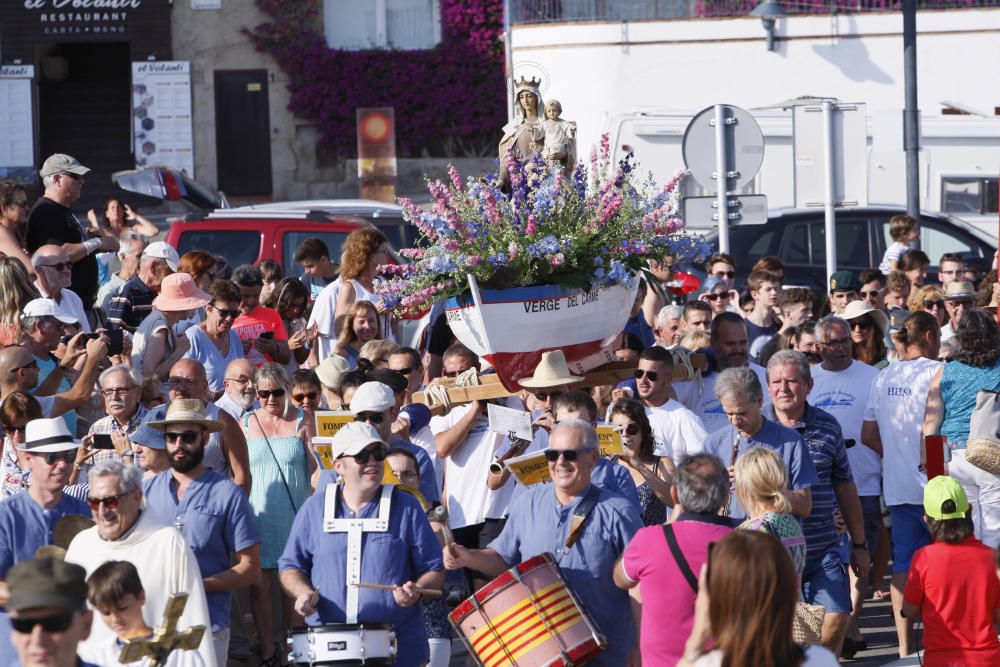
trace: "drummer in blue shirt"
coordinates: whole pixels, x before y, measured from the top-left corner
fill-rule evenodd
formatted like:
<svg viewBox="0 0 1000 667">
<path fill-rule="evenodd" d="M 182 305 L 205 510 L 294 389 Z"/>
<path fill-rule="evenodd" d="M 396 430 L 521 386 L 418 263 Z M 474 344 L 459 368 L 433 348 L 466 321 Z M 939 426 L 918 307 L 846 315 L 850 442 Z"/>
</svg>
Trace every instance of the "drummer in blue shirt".
<svg viewBox="0 0 1000 667">
<path fill-rule="evenodd" d="M 416 497 L 382 484 L 387 446 L 370 423 L 355 422 L 345 425 L 331 441 L 334 466 L 340 481 L 307 499 L 296 516 L 286 547 L 279 561 L 280 583 L 310 627 L 326 624 L 392 624 L 399 650 L 394 664 L 400 667 L 417 667 L 429 661 L 429 646 L 420 608 L 421 589 L 439 589 L 444 582 L 439 543 Z M 392 585 L 392 591 L 354 587 L 352 583 Z M 347 557 L 349 551 L 360 549 L 360 563 Z M 360 531 L 348 527 L 361 521 Z"/>
<path fill-rule="evenodd" d="M 640 515 L 634 506 L 622 496 L 591 484 L 591 474 L 598 461 L 598 441 L 594 427 L 586 421 L 571 418 L 561 420 L 552 430 L 546 455 L 552 484 L 532 486 L 512 504 L 509 518 L 501 534 L 485 549 L 471 550 L 456 544 L 444 550 L 444 562 L 447 569 L 469 568 L 494 576 L 530 558 L 546 552 L 553 554 L 565 579 L 608 641 L 608 647 L 588 664 L 598 667 L 621 667 L 630 663 L 630 658 L 637 649 L 635 625 L 627 592 L 616 588 L 613 582 L 613 567 L 629 541 L 642 525 Z M 566 547 L 572 518 L 576 514 L 587 515 L 576 540 Z"/>
</svg>

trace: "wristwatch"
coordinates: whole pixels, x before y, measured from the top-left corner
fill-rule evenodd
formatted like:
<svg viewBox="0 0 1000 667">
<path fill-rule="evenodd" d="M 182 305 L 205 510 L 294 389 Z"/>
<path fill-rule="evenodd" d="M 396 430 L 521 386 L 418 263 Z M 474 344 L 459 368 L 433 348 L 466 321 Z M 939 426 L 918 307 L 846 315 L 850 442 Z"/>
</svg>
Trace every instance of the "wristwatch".
<svg viewBox="0 0 1000 667">
<path fill-rule="evenodd" d="M 852 543 L 852 549 L 857 549 L 866 550 L 867 552 L 867 547 L 866 543 Z"/>
</svg>

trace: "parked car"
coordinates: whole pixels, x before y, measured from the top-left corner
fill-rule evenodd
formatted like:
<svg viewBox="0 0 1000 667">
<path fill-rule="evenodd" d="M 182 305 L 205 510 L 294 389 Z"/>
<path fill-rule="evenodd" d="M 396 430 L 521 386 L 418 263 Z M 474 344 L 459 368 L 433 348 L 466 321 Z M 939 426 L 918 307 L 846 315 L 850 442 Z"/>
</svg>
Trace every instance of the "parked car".
<svg viewBox="0 0 1000 667">
<path fill-rule="evenodd" d="M 785 266 L 785 286 L 804 286 L 822 294 L 827 293 L 824 209 L 778 209 L 770 212 L 768 222 L 762 225 L 732 225 L 729 230 L 729 246 L 737 264 L 737 286 L 744 287 L 751 268 L 760 258 L 770 255 L 777 256 Z M 836 218 L 837 268 L 856 272 L 879 265 L 886 248 L 892 243 L 887 226 L 891 217 L 907 212 L 903 208 L 892 206 L 868 206 L 870 207 L 837 210 Z M 947 215 L 921 212 L 921 248 L 931 260 L 929 274 L 936 274 L 938 262 L 943 253 L 955 253 L 965 258 L 967 263 L 990 269 L 996 250 L 997 240 L 968 223 Z M 683 263 L 680 268 L 704 278 L 704 267 Z M 717 249 L 719 232 L 714 230 L 705 234 L 705 239 Z"/>
<path fill-rule="evenodd" d="M 414 225 L 403 219 L 403 208 L 395 204 L 375 200 L 357 199 L 325 199 L 323 200 L 306 200 L 248 205 L 240 209 L 259 211 L 316 211 L 343 217 L 352 217 L 361 218 L 383 232 L 392 246 L 397 249 L 416 246 L 418 242 L 418 231 Z"/>
</svg>

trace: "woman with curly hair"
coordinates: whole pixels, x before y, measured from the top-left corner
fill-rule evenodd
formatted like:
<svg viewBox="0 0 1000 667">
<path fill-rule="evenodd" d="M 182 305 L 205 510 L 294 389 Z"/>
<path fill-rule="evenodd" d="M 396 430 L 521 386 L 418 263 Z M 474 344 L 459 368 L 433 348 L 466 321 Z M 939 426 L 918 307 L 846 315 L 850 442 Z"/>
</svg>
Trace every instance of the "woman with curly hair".
<svg viewBox="0 0 1000 667">
<path fill-rule="evenodd" d="M 379 266 L 386 263 L 388 256 L 387 238 L 379 231 L 369 226 L 350 233 L 344 243 L 340 271 L 340 287 L 337 299 L 335 321 L 336 330 L 340 330 L 350 308 L 356 301 L 366 300 L 375 305 L 380 316 L 384 313 L 381 297 L 374 293 L 374 280 Z"/>
<path fill-rule="evenodd" d="M 934 316 L 940 327 L 947 323 L 949 318 L 944 301 L 944 293 L 940 286 L 934 285 L 927 285 L 911 291 L 911 295 L 908 304 L 908 308 L 910 312 L 917 312 L 922 311 L 927 312 Z"/>
<path fill-rule="evenodd" d="M 612 404 L 609 410 L 611 424 L 619 429 L 623 443 L 624 453 L 618 460 L 630 473 L 636 486 L 642 511 L 643 524 L 647 526 L 665 523 L 667 517 L 666 506 L 674 506 L 669 492 L 673 475 L 665 460 L 654 454 L 654 437 L 645 409 L 637 400 L 619 399 Z"/>
<path fill-rule="evenodd" d="M 961 483 L 972 505 L 972 516 L 977 537 L 984 543 L 993 548 L 1000 546 L 1000 477 L 987 472 L 969 463 L 965 458 L 970 429 L 970 421 L 980 390 L 1000 391 L 1000 327 L 991 315 L 975 308 L 963 314 L 956 331 L 957 351 L 933 378 L 928 396 L 923 429 L 923 435 L 944 434 L 952 451 L 952 460 L 949 464 L 949 474 Z"/>
<path fill-rule="evenodd" d="M 20 322 L 21 313 L 24 307 L 29 301 L 39 298 L 39 293 L 30 279 L 27 271 L 21 261 L 13 257 L 2 257 L 0 261 L 0 285 L 5 286 L 0 291 L 0 346 L 7 346 L 18 342 L 21 333 Z"/>
</svg>

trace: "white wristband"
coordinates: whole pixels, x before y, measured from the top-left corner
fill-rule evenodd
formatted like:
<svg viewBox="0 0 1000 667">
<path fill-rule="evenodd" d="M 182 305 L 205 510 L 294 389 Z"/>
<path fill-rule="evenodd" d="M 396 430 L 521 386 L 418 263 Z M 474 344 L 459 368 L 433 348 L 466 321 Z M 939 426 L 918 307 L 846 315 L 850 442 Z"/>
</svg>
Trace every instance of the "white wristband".
<svg viewBox="0 0 1000 667">
<path fill-rule="evenodd" d="M 87 251 L 87 256 L 95 252 L 100 248 L 102 244 L 102 240 L 97 238 L 87 239 L 83 244 Z"/>
</svg>

